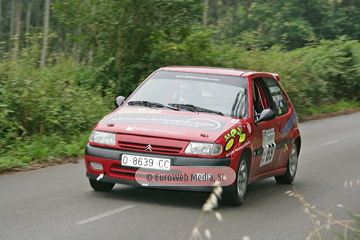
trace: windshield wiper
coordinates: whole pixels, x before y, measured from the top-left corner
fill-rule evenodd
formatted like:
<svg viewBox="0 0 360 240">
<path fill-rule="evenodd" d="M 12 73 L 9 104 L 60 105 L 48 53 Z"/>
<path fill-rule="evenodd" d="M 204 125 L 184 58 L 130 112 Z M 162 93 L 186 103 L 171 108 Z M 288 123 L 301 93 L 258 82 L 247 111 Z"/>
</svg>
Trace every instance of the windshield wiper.
<svg viewBox="0 0 360 240">
<path fill-rule="evenodd" d="M 222 113 L 222 112 L 209 109 L 201 108 L 197 108 L 197 111 L 200 112 L 212 113 L 217 114 L 223 116 L 225 115 Z"/>
<path fill-rule="evenodd" d="M 179 109 L 183 109 L 194 112 L 202 112 L 218 114 L 219 115 L 224 116 L 224 114 L 222 112 L 218 111 L 216 111 L 200 107 L 192 105 L 193 104 L 182 104 L 170 103 L 168 104 L 175 107 L 176 105 Z"/>
<path fill-rule="evenodd" d="M 128 105 L 134 106 L 135 105 L 144 106 L 152 108 L 167 108 L 177 111 L 181 110 L 178 108 L 173 107 L 169 106 L 164 106 L 163 104 L 154 102 L 144 101 L 131 101 L 127 103 L 129 104 Z"/>
</svg>

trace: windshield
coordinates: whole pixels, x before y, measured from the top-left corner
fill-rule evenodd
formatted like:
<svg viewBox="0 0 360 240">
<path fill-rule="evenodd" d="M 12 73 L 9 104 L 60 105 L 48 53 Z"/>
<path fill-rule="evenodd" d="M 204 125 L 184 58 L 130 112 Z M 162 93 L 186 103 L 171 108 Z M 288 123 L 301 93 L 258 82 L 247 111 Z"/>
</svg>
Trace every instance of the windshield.
<svg viewBox="0 0 360 240">
<path fill-rule="evenodd" d="M 208 74 L 192 73 L 165 71 L 158 71 L 153 75 L 133 93 L 127 101 L 127 105 L 138 105 L 150 107 L 159 107 L 162 105 L 166 107 L 175 108 L 186 111 L 204 112 L 240 118 L 247 117 L 247 84 L 246 79 L 242 77 Z"/>
</svg>

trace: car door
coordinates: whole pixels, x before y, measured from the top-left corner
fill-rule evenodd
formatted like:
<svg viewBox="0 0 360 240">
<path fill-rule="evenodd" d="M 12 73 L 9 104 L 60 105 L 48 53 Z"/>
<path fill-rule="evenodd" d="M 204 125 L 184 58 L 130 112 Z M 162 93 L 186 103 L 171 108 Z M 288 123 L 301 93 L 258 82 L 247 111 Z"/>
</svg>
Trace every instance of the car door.
<svg viewBox="0 0 360 240">
<path fill-rule="evenodd" d="M 278 119 L 275 119 L 254 124 L 257 119 L 256 114 L 259 110 L 255 110 L 257 108 L 261 110 L 267 109 L 271 109 L 275 110 L 274 104 L 269 90 L 265 82 L 263 76 L 252 79 L 253 110 L 254 114 L 253 122 L 254 121 L 253 127 L 255 136 L 252 147 L 253 147 L 253 156 L 251 177 L 267 172 L 273 169 L 277 164 L 280 152 L 277 148 L 276 143 L 278 140 L 279 134 L 279 128 Z M 258 106 L 254 107 L 256 103 Z"/>
<path fill-rule="evenodd" d="M 278 168 L 286 165 L 289 154 L 290 153 L 289 146 L 293 140 L 287 135 L 286 129 L 289 128 L 290 124 L 296 121 L 296 114 L 294 110 L 291 106 L 290 101 L 287 97 L 278 81 L 274 78 L 270 77 L 264 77 L 264 82 L 268 90 L 271 97 L 272 107 L 275 111 L 277 116 L 276 119 L 277 129 L 275 138 L 277 155 L 278 157 L 277 161 L 274 166 L 274 168 Z"/>
</svg>

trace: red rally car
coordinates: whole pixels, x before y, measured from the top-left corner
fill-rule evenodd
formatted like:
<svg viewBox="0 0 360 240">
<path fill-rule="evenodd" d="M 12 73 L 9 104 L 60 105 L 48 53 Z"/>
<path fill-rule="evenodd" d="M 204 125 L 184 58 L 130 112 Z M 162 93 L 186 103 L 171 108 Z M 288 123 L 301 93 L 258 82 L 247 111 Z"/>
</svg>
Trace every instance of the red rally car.
<svg viewBox="0 0 360 240">
<path fill-rule="evenodd" d="M 279 74 L 223 68 L 183 66 L 171 66 L 158 69 L 145 79 L 127 99 L 121 96 L 116 99 L 115 103 L 118 108 L 105 117 L 94 127 L 85 150 L 86 174 L 93 189 L 100 191 L 110 191 L 116 183 L 157 188 L 202 191 L 211 190 L 215 182 L 223 187 L 222 200 L 229 205 L 238 206 L 243 203 L 248 185 L 261 179 L 272 177 L 279 183 L 289 184 L 293 181 L 296 174 L 301 143 L 301 138 L 295 109 L 280 83 Z"/>
</svg>

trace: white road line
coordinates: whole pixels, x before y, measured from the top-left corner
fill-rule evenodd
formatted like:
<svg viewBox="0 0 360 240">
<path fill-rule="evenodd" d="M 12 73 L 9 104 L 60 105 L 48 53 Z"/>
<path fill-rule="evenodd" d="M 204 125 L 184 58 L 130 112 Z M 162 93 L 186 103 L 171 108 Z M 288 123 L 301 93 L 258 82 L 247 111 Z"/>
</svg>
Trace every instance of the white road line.
<svg viewBox="0 0 360 240">
<path fill-rule="evenodd" d="M 322 146 L 331 144 L 339 142 L 339 140 L 335 140 L 333 141 L 321 144 L 319 145 L 323 145 Z"/>
<path fill-rule="evenodd" d="M 134 205 L 129 205 L 119 208 L 94 216 L 87 219 L 82 220 L 77 222 L 77 224 L 84 224 L 98 220 L 109 216 L 126 210 L 132 208 L 136 206 Z"/>
</svg>

